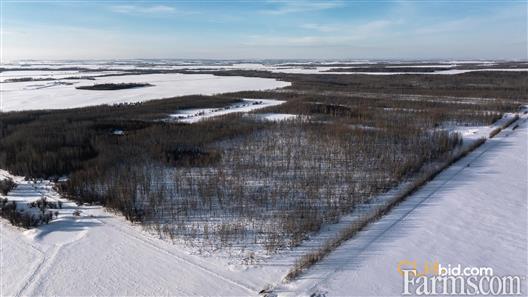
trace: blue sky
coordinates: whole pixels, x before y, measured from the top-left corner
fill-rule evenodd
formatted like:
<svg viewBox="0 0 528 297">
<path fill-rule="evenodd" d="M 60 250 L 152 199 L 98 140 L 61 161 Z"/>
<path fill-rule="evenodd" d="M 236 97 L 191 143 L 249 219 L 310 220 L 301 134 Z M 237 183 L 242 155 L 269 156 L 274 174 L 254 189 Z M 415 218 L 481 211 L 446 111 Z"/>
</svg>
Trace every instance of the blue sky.
<svg viewBox="0 0 528 297">
<path fill-rule="evenodd" d="M 193 58 L 234 59 L 266 58 L 371 59 L 527 59 L 527 1 L 345 1 L 272 0 L 266 1 L 17 1 L 2 0 L 2 52 L 4 60 L 33 59 Z"/>
</svg>

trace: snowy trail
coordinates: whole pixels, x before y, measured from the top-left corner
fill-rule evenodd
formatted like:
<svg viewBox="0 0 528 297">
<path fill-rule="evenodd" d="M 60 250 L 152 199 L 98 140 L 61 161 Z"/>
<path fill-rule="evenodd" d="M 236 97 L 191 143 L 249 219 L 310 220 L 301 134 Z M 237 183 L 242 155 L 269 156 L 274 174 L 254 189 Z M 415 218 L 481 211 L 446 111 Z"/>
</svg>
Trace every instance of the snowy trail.
<svg viewBox="0 0 528 297">
<path fill-rule="evenodd" d="M 286 101 L 270 99 L 251 99 L 243 98 L 241 103 L 237 103 L 220 108 L 193 109 L 181 110 L 174 114 L 170 115 L 171 119 L 184 123 L 196 123 L 208 119 L 233 113 L 247 113 L 252 111 L 282 104 L 286 102 Z"/>
<path fill-rule="evenodd" d="M 89 215 L 68 223 L 71 230 L 57 236 L 57 232 L 66 228 L 55 223 L 39 228 L 38 234 L 46 233 L 42 236 L 33 236 L 35 245 L 44 251 L 38 254 L 39 262 L 29 276 L 19 280 L 18 288 L 10 287 L 11 283 L 3 282 L 4 295 L 26 296 L 45 295 L 179 295 L 209 295 L 219 292 L 223 294 L 241 296 L 253 295 L 257 289 L 245 285 L 240 281 L 231 279 L 215 271 L 215 265 L 209 265 L 194 257 L 175 250 L 175 246 L 162 242 L 156 243 L 132 228 L 125 227 L 123 222 L 114 222 L 115 217 L 102 215 L 102 209 L 85 209 L 85 213 L 90 213 L 94 218 Z M 25 263 L 3 266 L 3 273 L 9 274 L 15 267 L 23 264 L 27 270 L 32 266 Z M 10 258 L 14 251 L 10 249 L 12 242 L 3 242 L 8 248 L 2 251 L 5 258 Z M 56 232 L 45 232 L 51 227 Z M 36 263 L 35 258 L 29 264 Z M 6 233 L 3 229 L 2 236 Z"/>
<path fill-rule="evenodd" d="M 131 239 L 135 240 L 141 243 L 152 247 L 158 251 L 164 254 L 171 256 L 180 261 L 206 273 L 212 276 L 230 283 L 243 289 L 251 293 L 255 292 L 258 288 L 253 288 L 236 280 L 231 279 L 220 274 L 196 262 L 194 262 L 183 257 L 182 256 L 161 247 L 154 242 L 148 240 L 145 236 L 136 235 L 136 230 L 135 230 L 122 224 L 109 223 L 112 221 L 111 220 L 105 221 L 100 221 L 104 224 L 110 225 L 123 234 Z"/>
<path fill-rule="evenodd" d="M 516 123 L 520 126 L 512 132 L 513 125 L 475 151 L 446 170 L 386 216 L 337 249 L 330 256 L 314 266 L 293 283 L 282 285 L 273 291 L 281 295 L 310 295 L 315 293 L 334 295 L 381 296 L 396 296 L 401 294 L 402 279 L 395 269 L 400 260 L 415 260 L 419 263 L 438 261 L 444 264 L 456 264 L 492 267 L 498 275 L 527 275 L 526 243 L 527 223 L 527 184 L 527 114 Z"/>
</svg>

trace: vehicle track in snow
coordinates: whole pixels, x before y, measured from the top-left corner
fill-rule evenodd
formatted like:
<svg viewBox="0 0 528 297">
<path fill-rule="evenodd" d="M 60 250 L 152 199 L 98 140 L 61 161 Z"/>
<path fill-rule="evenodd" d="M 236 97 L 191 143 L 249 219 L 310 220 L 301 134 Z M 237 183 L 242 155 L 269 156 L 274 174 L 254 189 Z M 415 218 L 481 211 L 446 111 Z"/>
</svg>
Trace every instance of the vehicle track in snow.
<svg viewBox="0 0 528 297">
<path fill-rule="evenodd" d="M 37 286 L 40 280 L 46 273 L 53 264 L 61 247 L 62 246 L 54 246 L 50 252 L 43 253 L 43 257 L 41 261 L 22 287 L 15 296 L 19 297 L 22 296 L 35 296 L 34 292 L 35 286 Z M 29 290 L 30 294 L 25 292 Z"/>
<path fill-rule="evenodd" d="M 135 240 L 143 243 L 152 247 L 158 251 L 171 256 L 179 260 L 180 261 L 193 266 L 202 271 L 212 276 L 222 280 L 228 282 L 245 290 L 250 293 L 255 294 L 259 291 L 257 288 L 250 287 L 247 285 L 222 275 L 203 266 L 174 253 L 169 250 L 160 247 L 153 242 L 141 235 L 135 235 L 138 231 L 131 227 L 123 227 L 118 224 L 110 223 L 107 221 L 99 220 L 102 224 L 110 226 L 117 230 L 126 236 Z"/>
</svg>

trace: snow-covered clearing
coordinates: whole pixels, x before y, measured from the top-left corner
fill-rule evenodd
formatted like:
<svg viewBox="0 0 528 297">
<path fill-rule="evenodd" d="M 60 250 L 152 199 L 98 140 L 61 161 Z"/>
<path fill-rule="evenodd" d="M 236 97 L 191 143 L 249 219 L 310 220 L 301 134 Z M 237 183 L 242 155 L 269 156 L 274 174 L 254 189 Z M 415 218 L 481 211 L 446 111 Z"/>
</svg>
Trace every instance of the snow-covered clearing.
<svg viewBox="0 0 528 297">
<path fill-rule="evenodd" d="M 191 109 L 181 110 L 174 114 L 171 114 L 170 117 L 180 122 L 189 123 L 195 123 L 202 120 L 214 117 L 219 116 L 225 115 L 233 113 L 245 113 L 259 109 L 279 105 L 285 102 L 285 101 L 269 99 L 241 99 L 244 100 L 240 103 L 233 104 L 222 108 Z"/>
<path fill-rule="evenodd" d="M 208 74 L 146 74 L 142 75 L 136 75 L 97 77 L 93 80 L 80 80 L 42 81 L 7 83 L 2 83 L 1 95 L 2 99 L 2 111 L 8 111 L 42 109 L 60 109 L 105 104 L 128 103 L 195 94 L 209 95 L 230 92 L 271 89 L 289 86 L 290 83 L 273 79 L 230 76 L 216 76 Z M 149 83 L 153 85 L 149 87 L 117 90 L 80 90 L 75 87 L 105 83 Z"/>
<path fill-rule="evenodd" d="M 26 212 L 30 212 L 34 214 L 39 214 L 39 208 L 32 208 L 28 206 L 29 203 L 34 202 L 43 198 L 50 202 L 60 202 L 64 204 L 62 209 L 60 209 L 58 218 L 60 219 L 64 216 L 72 215 L 74 203 L 69 202 L 65 199 L 61 198 L 57 192 L 53 190 L 53 183 L 46 180 L 32 181 L 28 181 L 19 176 L 14 176 L 5 171 L 0 169 L 0 180 L 7 178 L 11 179 L 18 185 L 14 190 L 10 191 L 6 197 L 10 202 L 13 201 L 17 203 L 17 209 Z"/>
<path fill-rule="evenodd" d="M 264 121 L 275 122 L 279 122 L 291 120 L 298 119 L 300 116 L 296 114 L 278 113 L 260 113 L 258 114 L 254 114 L 255 119 Z M 302 117 L 303 119 L 308 117 Z"/>
<path fill-rule="evenodd" d="M 528 116 L 524 115 L 516 129 L 512 130 L 515 124 L 500 133 L 468 156 L 447 169 L 380 220 L 369 226 L 355 237 L 342 245 L 325 259 L 314 266 L 292 283 L 281 285 L 273 291 L 279 295 L 308 296 L 314 293 L 322 293 L 334 296 L 352 295 L 357 296 L 399 296 L 402 292 L 402 278 L 396 269 L 400 260 L 417 261 L 419 271 L 426 261 L 430 263 L 436 261 L 445 266 L 449 264 L 473 267 L 491 267 L 496 275 L 518 275 L 523 278 L 522 289 L 525 295 L 527 291 L 526 275 L 528 277 L 527 248 L 527 198 L 528 188 L 527 163 Z"/>
</svg>

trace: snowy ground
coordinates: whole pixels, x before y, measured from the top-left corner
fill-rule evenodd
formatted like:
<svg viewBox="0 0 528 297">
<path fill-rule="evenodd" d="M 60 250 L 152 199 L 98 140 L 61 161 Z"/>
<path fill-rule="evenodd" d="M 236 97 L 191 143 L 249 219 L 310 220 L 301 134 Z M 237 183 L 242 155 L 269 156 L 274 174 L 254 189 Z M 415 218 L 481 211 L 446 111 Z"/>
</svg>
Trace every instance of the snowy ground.
<svg viewBox="0 0 528 297">
<path fill-rule="evenodd" d="M 443 264 L 493 268 L 495 275 L 518 275 L 523 277 L 523 294 L 527 293 L 528 264 L 527 259 L 527 192 L 527 164 L 528 117 L 524 115 L 518 128 L 512 132 L 513 126 L 505 130 L 465 158 L 446 170 L 386 216 L 341 246 L 328 257 L 311 268 L 295 282 L 279 286 L 273 292 L 283 295 L 297 296 L 318 293 L 330 296 L 399 296 L 402 292 L 402 278 L 396 269 L 399 261 L 404 260 L 417 261 L 418 265 L 438 261 Z"/>
<path fill-rule="evenodd" d="M 289 86 L 290 83 L 273 79 L 230 76 L 217 76 L 206 74 L 145 74 L 143 75 L 136 75 L 97 77 L 93 80 L 82 80 L 38 81 L 2 83 L 1 87 L 2 111 L 9 111 L 39 109 L 53 109 L 72 108 L 92 105 L 139 102 L 149 100 L 196 94 L 209 95 L 230 92 L 256 90 L 265 90 Z M 95 90 L 80 90 L 75 87 L 103 83 L 149 83 L 153 85 L 148 87 L 107 91 Z"/>
<path fill-rule="evenodd" d="M 269 99 L 241 99 L 244 100 L 240 103 L 233 104 L 222 108 L 191 109 L 181 110 L 174 114 L 169 115 L 171 118 L 180 122 L 189 123 L 195 123 L 202 120 L 214 117 L 219 116 L 225 115 L 233 113 L 245 113 L 259 109 L 279 105 L 285 102 L 285 101 Z"/>
<path fill-rule="evenodd" d="M 301 118 L 301 120 L 306 120 L 309 118 L 305 116 L 301 117 L 300 116 L 296 114 L 280 113 L 259 113 L 253 115 L 255 119 L 263 121 L 275 122 L 279 122 L 298 119 L 299 118 Z"/>
</svg>

